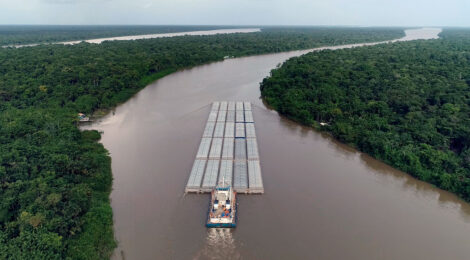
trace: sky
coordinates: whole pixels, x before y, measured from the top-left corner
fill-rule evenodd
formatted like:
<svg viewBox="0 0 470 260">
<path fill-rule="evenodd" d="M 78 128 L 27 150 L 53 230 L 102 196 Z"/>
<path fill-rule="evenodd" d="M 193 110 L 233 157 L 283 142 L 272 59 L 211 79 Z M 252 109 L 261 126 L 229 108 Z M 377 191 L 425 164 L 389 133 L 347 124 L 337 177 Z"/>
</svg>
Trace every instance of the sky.
<svg viewBox="0 0 470 260">
<path fill-rule="evenodd" d="M 470 26 L 470 0 L 0 0 L 0 24 L 57 24 L 70 25 L 117 24 L 122 25 L 129 24 L 136 25 L 140 24 L 163 25 L 175 24 L 180 25 L 335 25 L 358 26 Z"/>
</svg>

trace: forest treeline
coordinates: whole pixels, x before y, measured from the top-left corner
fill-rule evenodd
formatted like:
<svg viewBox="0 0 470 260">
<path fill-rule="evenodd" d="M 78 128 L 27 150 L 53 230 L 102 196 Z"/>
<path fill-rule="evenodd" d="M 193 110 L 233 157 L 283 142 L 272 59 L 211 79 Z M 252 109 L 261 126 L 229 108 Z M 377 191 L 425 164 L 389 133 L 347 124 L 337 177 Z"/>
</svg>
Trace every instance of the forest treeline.
<svg viewBox="0 0 470 260">
<path fill-rule="evenodd" d="M 96 110 L 110 108 L 126 100 L 151 81 L 179 69 L 221 60 L 226 56 L 239 56 L 309 48 L 324 45 L 369 41 L 380 41 L 404 36 L 401 29 L 371 28 L 354 29 L 340 28 L 320 29 L 316 28 L 270 28 L 259 33 L 181 37 L 128 41 L 105 42 L 101 44 L 49 45 L 32 47 L 0 49 L 0 259 L 104 259 L 109 257 L 115 245 L 112 227 L 112 212 L 109 200 L 112 179 L 109 154 L 99 142 L 100 134 L 95 131 L 78 131 L 77 112 L 91 113 Z"/>
<path fill-rule="evenodd" d="M 26 44 L 49 43 L 78 40 L 82 40 L 132 35 L 181 32 L 205 30 L 224 29 L 233 27 L 205 26 L 176 26 L 140 25 L 136 26 L 126 25 L 66 25 L 0 25 L 0 46 L 9 45 Z"/>
<path fill-rule="evenodd" d="M 261 87 L 262 95 L 267 103 L 282 114 L 301 123 L 330 132 L 336 138 L 420 179 L 452 192 L 470 202 L 470 30 L 458 29 L 444 29 L 440 40 L 417 41 L 405 42 L 350 49 L 317 52 L 290 59 L 279 68 L 272 71 L 271 76 L 263 80 Z M 329 124 L 321 126 L 320 122 Z"/>
<path fill-rule="evenodd" d="M 245 28 L 242 26 L 178 26 L 140 25 L 136 26 L 122 25 L 107 26 L 93 25 L 84 25 L 80 26 L 72 25 L 0 25 L 0 46 L 32 44 L 82 40 L 122 36 L 150 34 L 183 32 L 207 30 Z M 390 37 L 399 37 L 403 34 L 400 28 L 351 28 L 329 27 L 293 27 L 289 26 L 281 27 L 275 27 L 271 26 L 262 28 L 263 32 L 270 33 L 271 38 L 276 34 L 283 37 L 292 36 L 297 40 L 313 40 L 317 43 L 329 43 L 338 41 L 337 45 L 342 42 L 354 42 L 355 39 L 361 39 L 367 41 L 373 41 L 377 39 L 390 39 Z M 268 36 L 268 34 L 262 34 L 262 36 Z"/>
</svg>

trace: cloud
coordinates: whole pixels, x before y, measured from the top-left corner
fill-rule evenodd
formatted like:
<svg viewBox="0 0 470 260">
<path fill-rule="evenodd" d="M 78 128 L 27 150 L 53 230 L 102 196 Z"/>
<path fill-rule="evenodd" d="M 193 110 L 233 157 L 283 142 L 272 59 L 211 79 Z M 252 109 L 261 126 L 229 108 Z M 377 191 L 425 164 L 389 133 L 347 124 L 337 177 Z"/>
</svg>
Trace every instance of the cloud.
<svg viewBox="0 0 470 260">
<path fill-rule="evenodd" d="M 142 7 L 146 9 L 146 8 L 150 8 L 153 4 L 152 2 L 147 2 L 149 3 L 144 4 Z"/>
<path fill-rule="evenodd" d="M 83 1 L 77 0 L 41 0 L 44 2 L 50 4 L 76 4 L 78 3 Z"/>
<path fill-rule="evenodd" d="M 52 4 L 91 4 L 105 2 L 112 1 L 110 0 L 39 0 L 45 3 Z"/>
<path fill-rule="evenodd" d="M 286 25 L 364 25 L 419 26 L 423 25 L 432 26 L 470 26 L 470 0 L 433 0 L 431 5 L 428 0 L 318 0 L 0 0 L 0 24 L 216 24 L 263 25 L 267 24 Z"/>
</svg>

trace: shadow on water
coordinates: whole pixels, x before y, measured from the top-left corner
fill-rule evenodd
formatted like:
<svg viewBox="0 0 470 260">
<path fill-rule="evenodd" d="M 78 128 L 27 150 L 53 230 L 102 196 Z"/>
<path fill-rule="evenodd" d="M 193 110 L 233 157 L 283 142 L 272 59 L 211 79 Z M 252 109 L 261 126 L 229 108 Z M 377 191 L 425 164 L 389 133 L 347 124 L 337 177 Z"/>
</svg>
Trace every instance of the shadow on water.
<svg viewBox="0 0 470 260">
<path fill-rule="evenodd" d="M 454 210 L 460 212 L 462 218 L 465 222 L 470 223 L 470 205 L 466 202 L 456 196 L 456 195 L 444 190 L 439 189 L 433 185 L 420 180 L 406 173 L 392 167 L 366 154 L 359 152 L 361 162 L 368 168 L 373 170 L 372 173 L 378 173 L 391 178 L 400 183 L 402 187 L 401 190 L 406 191 L 412 191 L 417 196 L 423 197 L 425 200 L 432 201 L 436 200 L 440 206 L 449 210 Z"/>
<path fill-rule="evenodd" d="M 353 159 L 358 155 L 359 151 L 352 147 L 340 142 L 333 137 L 328 133 L 319 131 L 311 127 L 305 126 L 285 116 L 280 114 L 266 103 L 265 100 L 261 100 L 264 106 L 264 110 L 273 115 L 273 118 L 277 118 L 279 123 L 285 128 L 289 129 L 292 134 L 301 136 L 303 138 L 310 136 L 316 140 L 324 140 L 328 141 L 328 145 L 335 150 L 336 153 L 344 158 L 349 159 Z"/>
<path fill-rule="evenodd" d="M 437 201 L 439 206 L 446 209 L 459 212 L 462 218 L 465 222 L 470 223 L 470 205 L 454 194 L 440 189 L 429 183 L 422 181 L 407 173 L 399 170 L 381 161 L 376 159 L 369 155 L 359 151 L 354 148 L 335 139 L 331 134 L 317 130 L 311 127 L 305 126 L 280 114 L 266 103 L 265 100 L 262 100 L 264 107 L 258 107 L 278 118 L 279 122 L 284 128 L 289 130 L 294 135 L 302 136 L 302 138 L 311 137 L 317 140 L 322 140 L 326 142 L 328 146 L 333 149 L 336 155 L 349 160 L 357 160 L 369 170 L 370 174 L 380 174 L 382 178 L 388 179 L 392 179 L 392 182 L 400 183 L 402 191 L 412 191 L 416 197 L 421 197 L 428 201 Z"/>
</svg>

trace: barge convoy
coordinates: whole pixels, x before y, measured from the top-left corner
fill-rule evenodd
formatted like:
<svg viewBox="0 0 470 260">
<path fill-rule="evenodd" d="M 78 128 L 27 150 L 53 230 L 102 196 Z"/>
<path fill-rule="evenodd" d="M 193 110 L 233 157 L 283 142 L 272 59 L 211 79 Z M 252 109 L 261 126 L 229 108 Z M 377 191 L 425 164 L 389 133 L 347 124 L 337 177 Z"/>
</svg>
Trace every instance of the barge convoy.
<svg viewBox="0 0 470 260">
<path fill-rule="evenodd" d="M 206 227 L 236 227 L 237 209 L 236 197 L 237 193 L 252 194 L 263 194 L 264 190 L 253 116 L 251 102 L 220 101 L 222 102 L 213 102 L 190 175 L 185 189 L 185 193 L 211 193 L 211 198 Z"/>
</svg>

